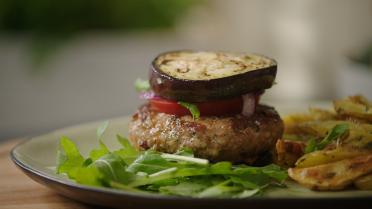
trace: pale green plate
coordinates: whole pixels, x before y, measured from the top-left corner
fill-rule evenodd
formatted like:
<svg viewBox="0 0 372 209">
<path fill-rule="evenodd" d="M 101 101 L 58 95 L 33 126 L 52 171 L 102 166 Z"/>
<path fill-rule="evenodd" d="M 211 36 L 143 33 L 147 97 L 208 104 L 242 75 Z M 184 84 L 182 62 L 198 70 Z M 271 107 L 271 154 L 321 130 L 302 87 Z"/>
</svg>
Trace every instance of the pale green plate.
<svg viewBox="0 0 372 209">
<path fill-rule="evenodd" d="M 354 206 L 367 203 L 372 201 L 372 191 L 357 191 L 327 192 L 314 192 L 300 186 L 292 182 L 288 182 L 288 188 L 271 190 L 265 196 L 245 199 L 198 199 L 179 197 L 172 197 L 156 195 L 139 194 L 116 190 L 103 188 L 98 188 L 80 185 L 73 182 L 61 175 L 57 175 L 54 170 L 58 143 L 61 136 L 67 136 L 74 140 L 84 156 L 87 152 L 98 145 L 96 138 L 96 128 L 99 126 L 100 122 L 75 126 L 59 130 L 40 136 L 32 138 L 14 148 L 11 154 L 14 162 L 28 175 L 35 180 L 47 186 L 68 197 L 84 202 L 114 207 L 147 208 L 222 208 L 234 206 L 233 208 L 245 208 L 244 206 L 250 205 L 250 208 L 273 208 L 278 206 L 278 204 L 290 204 L 287 208 L 291 208 L 293 203 L 301 203 L 303 207 L 318 205 L 319 207 L 324 206 L 332 206 L 335 204 L 339 206 Z M 127 136 L 128 117 L 124 117 L 110 120 L 109 126 L 104 135 L 104 141 L 110 149 L 115 149 L 120 146 L 115 139 L 116 134 Z"/>
</svg>

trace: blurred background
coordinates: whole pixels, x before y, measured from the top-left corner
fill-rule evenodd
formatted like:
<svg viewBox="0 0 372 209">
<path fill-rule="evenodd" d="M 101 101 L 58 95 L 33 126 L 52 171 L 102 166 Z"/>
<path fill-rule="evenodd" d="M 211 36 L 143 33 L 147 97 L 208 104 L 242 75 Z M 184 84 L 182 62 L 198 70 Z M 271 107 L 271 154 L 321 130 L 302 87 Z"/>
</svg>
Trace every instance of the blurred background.
<svg viewBox="0 0 372 209">
<path fill-rule="evenodd" d="M 150 62 L 160 52 L 177 49 L 216 50 L 256 52 L 275 58 L 279 62 L 277 84 L 265 94 L 264 100 L 269 101 L 273 104 L 295 104 L 332 99 L 361 92 L 372 100 L 372 0 L 209 0 L 69 0 L 61 1 L 39 0 L 1 0 L 0 5 L 0 140 L 36 134 L 79 123 L 131 114 L 141 102 L 132 85 L 137 77 L 146 78 Z"/>
</svg>

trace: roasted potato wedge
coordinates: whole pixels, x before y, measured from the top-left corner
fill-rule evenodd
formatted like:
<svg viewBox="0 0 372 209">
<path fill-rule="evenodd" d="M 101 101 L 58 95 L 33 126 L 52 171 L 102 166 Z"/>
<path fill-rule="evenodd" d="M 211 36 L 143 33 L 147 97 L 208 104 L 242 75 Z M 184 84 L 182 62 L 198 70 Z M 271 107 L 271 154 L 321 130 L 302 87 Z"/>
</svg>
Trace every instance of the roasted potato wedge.
<svg viewBox="0 0 372 209">
<path fill-rule="evenodd" d="M 305 114 L 293 114 L 283 118 L 285 125 L 286 123 L 285 130 L 286 134 L 297 133 L 296 128 L 298 124 L 314 121 L 334 120 L 338 117 L 337 116 L 335 112 L 330 110 L 325 110 L 317 108 L 309 108 L 309 113 Z"/>
<path fill-rule="evenodd" d="M 289 134 L 303 136 L 305 135 L 317 137 L 324 137 L 327 133 L 330 130 L 335 126 L 339 124 L 348 124 L 350 130 L 350 134 L 349 138 L 352 137 L 363 135 L 368 135 L 372 134 L 372 125 L 370 124 L 363 124 L 355 123 L 351 121 L 335 120 L 329 120 L 327 121 L 311 121 L 303 123 L 300 123 L 292 127 L 291 126 L 292 133 L 289 133 L 285 132 L 285 134 Z"/>
<path fill-rule="evenodd" d="M 313 108 L 309 108 L 309 114 L 312 116 L 313 120 L 323 121 L 328 120 L 335 120 L 337 119 L 337 115 L 335 111 L 331 110 L 329 110 L 317 108 L 311 107 Z"/>
<path fill-rule="evenodd" d="M 372 174 L 368 174 L 368 175 L 360 177 L 361 178 L 356 179 L 356 182 L 355 180 L 354 184 L 358 189 L 365 190 L 372 190 Z"/>
<path fill-rule="evenodd" d="M 290 168 L 288 171 L 289 176 L 300 184 L 312 189 L 317 190 L 340 190 L 352 184 L 358 178 L 372 172 L 372 154 L 364 156 L 360 156 L 353 158 L 330 163 L 311 167 L 305 168 Z"/>
<path fill-rule="evenodd" d="M 285 125 L 285 130 L 284 137 L 288 136 L 288 138 L 302 141 L 306 150 L 306 144 L 308 140 L 312 139 L 309 147 L 310 153 L 301 156 L 296 154 L 288 143 L 279 140 L 277 144 L 277 163 L 286 166 L 297 166 L 289 170 L 290 177 L 302 184 L 313 189 L 324 190 L 336 190 L 341 189 L 353 183 L 357 188 L 364 189 L 372 189 L 372 162 L 372 103 L 362 96 L 356 95 L 340 100 L 333 101 L 334 111 L 311 108 L 307 114 L 296 114 L 288 116 L 284 119 Z M 348 124 L 348 133 L 347 137 L 337 139 L 316 152 L 310 149 L 316 143 L 320 143 L 332 128 L 340 124 Z M 293 160 L 297 157 L 299 158 L 294 165 Z"/>
<path fill-rule="evenodd" d="M 297 160 L 296 164 L 295 164 L 297 168 L 302 168 L 311 167 L 313 166 L 325 164 L 342 160 L 349 158 L 353 158 L 359 156 L 371 154 L 372 153 L 365 150 L 361 150 L 349 148 L 341 147 L 337 147 L 337 148 L 329 150 L 322 150 L 309 153 L 304 155 L 300 158 Z"/>
<path fill-rule="evenodd" d="M 343 142 L 342 146 L 345 147 L 349 147 L 355 149 L 362 149 L 368 151 L 372 153 L 372 133 L 370 133 L 362 131 L 363 132 L 354 132 L 345 140 Z"/>
<path fill-rule="evenodd" d="M 349 96 L 348 99 L 354 103 L 362 104 L 363 105 L 368 106 L 372 106 L 372 103 L 368 101 L 368 99 L 361 95 L 356 95 L 352 96 Z"/>
<path fill-rule="evenodd" d="M 305 146 L 305 143 L 301 141 L 295 141 L 279 139 L 276 144 L 276 154 L 275 163 L 282 167 L 290 167 L 294 166 L 296 161 L 303 155 Z"/>
<path fill-rule="evenodd" d="M 343 116 L 347 116 L 353 118 L 353 117 L 359 119 L 365 120 L 369 122 L 372 122 L 372 106 L 367 99 L 361 96 L 353 96 L 343 100 L 336 100 L 333 102 L 334 106 L 334 108 L 339 115 Z"/>
<path fill-rule="evenodd" d="M 328 131 L 332 129 L 336 125 L 345 123 L 345 121 L 331 120 L 328 121 L 311 121 L 297 124 L 294 128 L 292 129 L 296 131 L 294 132 L 300 135 L 307 135 L 317 137 L 323 137 L 327 135 Z"/>
</svg>

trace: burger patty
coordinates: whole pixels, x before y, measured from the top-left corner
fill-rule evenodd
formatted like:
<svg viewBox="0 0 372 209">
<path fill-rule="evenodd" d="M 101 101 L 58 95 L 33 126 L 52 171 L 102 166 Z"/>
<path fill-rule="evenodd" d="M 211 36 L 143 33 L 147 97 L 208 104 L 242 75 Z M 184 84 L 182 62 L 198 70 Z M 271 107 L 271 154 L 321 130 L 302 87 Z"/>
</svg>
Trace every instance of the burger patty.
<svg viewBox="0 0 372 209">
<path fill-rule="evenodd" d="M 242 115 L 228 116 L 223 116 L 201 117 L 195 121 L 191 116 L 184 116 L 180 117 L 168 114 L 156 112 L 150 109 L 148 105 L 143 105 L 133 116 L 129 126 L 129 136 L 130 140 L 135 147 L 142 150 L 153 149 L 161 152 L 174 153 L 183 148 L 188 148 L 192 149 L 196 157 L 205 158 L 214 161 L 230 161 L 234 163 L 240 163 L 242 162 L 250 164 L 259 156 L 274 148 L 276 142 L 282 135 L 284 126 L 280 117 L 273 107 L 258 105 L 255 112 L 252 116 L 248 117 Z"/>
</svg>

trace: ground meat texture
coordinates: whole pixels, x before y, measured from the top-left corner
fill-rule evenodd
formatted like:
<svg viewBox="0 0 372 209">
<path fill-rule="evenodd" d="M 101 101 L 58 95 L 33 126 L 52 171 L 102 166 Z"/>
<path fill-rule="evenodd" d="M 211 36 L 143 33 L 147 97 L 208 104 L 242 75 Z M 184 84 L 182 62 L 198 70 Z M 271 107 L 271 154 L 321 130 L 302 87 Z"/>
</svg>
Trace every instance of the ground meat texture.
<svg viewBox="0 0 372 209">
<path fill-rule="evenodd" d="M 271 107 L 262 105 L 258 105 L 256 111 L 252 116 L 248 117 L 242 115 L 211 117 L 201 117 L 195 121 L 191 116 L 186 116 L 178 117 L 174 115 L 156 112 L 149 109 L 149 105 L 143 105 L 133 116 L 129 126 L 129 137 L 133 145 L 141 150 L 152 149 L 162 152 L 170 153 L 174 153 L 183 148 L 191 148 L 196 157 L 206 158 L 212 161 L 230 161 L 234 163 L 243 163 L 252 164 L 258 157 L 274 148 L 277 140 L 282 136 L 283 130 L 283 123 L 277 112 Z"/>
</svg>

